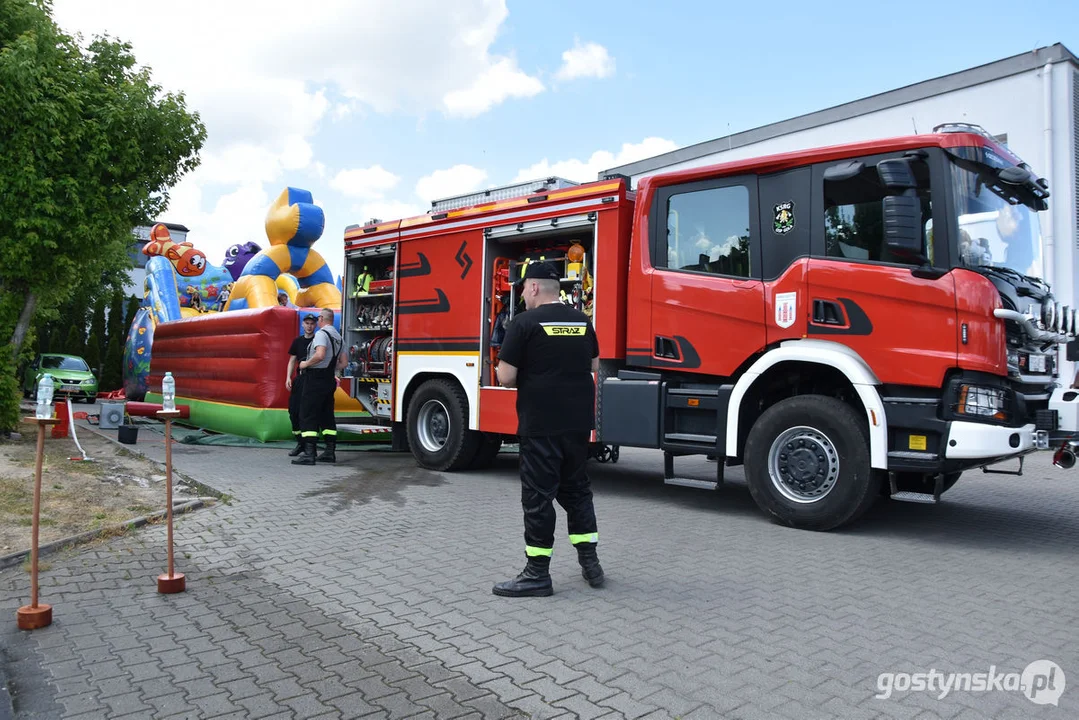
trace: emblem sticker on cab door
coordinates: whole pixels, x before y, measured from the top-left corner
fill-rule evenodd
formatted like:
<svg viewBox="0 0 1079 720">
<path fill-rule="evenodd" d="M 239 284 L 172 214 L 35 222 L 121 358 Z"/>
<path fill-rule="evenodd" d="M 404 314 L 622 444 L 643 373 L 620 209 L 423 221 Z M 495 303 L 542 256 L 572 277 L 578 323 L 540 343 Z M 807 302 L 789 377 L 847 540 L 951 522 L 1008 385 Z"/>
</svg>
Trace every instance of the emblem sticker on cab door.
<svg viewBox="0 0 1079 720">
<path fill-rule="evenodd" d="M 778 293 L 775 297 L 775 324 L 781 328 L 789 328 L 794 324 L 797 310 L 797 292 L 788 292 L 786 293 Z"/>
<path fill-rule="evenodd" d="M 774 222 L 773 227 L 775 234 L 786 234 L 795 228 L 794 202 L 792 200 L 774 205 Z"/>
</svg>

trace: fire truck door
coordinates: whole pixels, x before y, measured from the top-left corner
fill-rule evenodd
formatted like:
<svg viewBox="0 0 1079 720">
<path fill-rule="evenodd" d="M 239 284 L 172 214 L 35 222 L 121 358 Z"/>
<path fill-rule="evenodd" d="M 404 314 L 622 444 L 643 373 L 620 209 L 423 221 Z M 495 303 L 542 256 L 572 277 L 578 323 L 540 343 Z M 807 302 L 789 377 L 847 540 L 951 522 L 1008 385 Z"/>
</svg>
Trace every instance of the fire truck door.
<svg viewBox="0 0 1079 720">
<path fill-rule="evenodd" d="M 947 246 L 939 232 L 935 243 L 933 228 L 947 228 L 943 193 L 929 192 L 932 160 L 911 162 L 921 208 L 922 251 L 930 266 L 920 268 L 921 263 L 896 254 L 884 242 L 884 196 L 891 193 L 883 187 L 875 164 L 882 158 L 866 158 L 841 166 L 828 163 L 814 167 L 812 189 L 814 197 L 813 256 L 808 273 L 810 314 L 806 337 L 840 343 L 852 348 L 866 361 L 883 384 L 940 387 L 947 369 L 956 365 L 958 352 L 955 286 L 948 268 Z"/>
<path fill-rule="evenodd" d="M 708 180 L 660 188 L 657 192 L 651 247 L 654 269 L 652 276 L 652 341 L 650 366 L 727 376 L 765 344 L 764 287 L 761 279 L 760 244 L 757 179 L 754 175 Z"/>
</svg>

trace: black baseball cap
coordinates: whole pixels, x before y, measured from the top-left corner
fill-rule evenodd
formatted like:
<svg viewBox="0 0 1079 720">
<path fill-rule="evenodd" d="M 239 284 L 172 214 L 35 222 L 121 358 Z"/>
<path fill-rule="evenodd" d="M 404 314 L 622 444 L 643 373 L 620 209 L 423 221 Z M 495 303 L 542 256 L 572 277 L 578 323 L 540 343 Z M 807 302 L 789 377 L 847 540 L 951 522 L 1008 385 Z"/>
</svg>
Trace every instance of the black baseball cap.
<svg viewBox="0 0 1079 720">
<path fill-rule="evenodd" d="M 538 261 L 529 263 L 523 276 L 516 280 L 514 284 L 519 284 L 525 280 L 530 279 L 538 279 L 561 280 L 561 275 L 552 263 L 542 261 Z"/>
<path fill-rule="evenodd" d="M 318 316 L 316 314 L 310 313 L 302 317 L 302 321 L 306 321 L 309 320 L 313 321 L 317 321 Z"/>
</svg>

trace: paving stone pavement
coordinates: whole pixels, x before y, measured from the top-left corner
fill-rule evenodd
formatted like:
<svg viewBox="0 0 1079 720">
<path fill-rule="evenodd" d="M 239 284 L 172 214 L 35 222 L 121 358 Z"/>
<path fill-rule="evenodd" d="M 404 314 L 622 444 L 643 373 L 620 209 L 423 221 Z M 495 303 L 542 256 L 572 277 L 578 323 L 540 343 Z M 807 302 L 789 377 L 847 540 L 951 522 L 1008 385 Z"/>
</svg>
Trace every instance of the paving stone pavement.
<svg viewBox="0 0 1079 720">
<path fill-rule="evenodd" d="M 52 626 L 28 633 L 15 629 L 15 609 L 27 601 L 29 580 L 22 567 L 0 572 L 0 677 L 7 674 L 18 720 L 42 718 L 773 718 L 1079 718 L 1079 576 L 1079 474 L 1056 471 L 1043 459 L 1028 463 L 1023 478 L 970 473 L 936 507 L 882 502 L 857 527 L 827 534 L 776 527 L 756 510 L 736 469 L 726 487 L 715 493 L 663 485 L 661 455 L 624 449 L 618 465 L 592 465 L 606 586 L 594 591 L 582 581 L 559 513 L 559 542 L 552 565 L 556 594 L 550 598 L 506 599 L 490 594 L 491 585 L 516 573 L 524 563 L 518 482 L 512 453 L 485 473 L 441 474 L 419 470 L 407 454 L 339 451 L 339 465 L 293 468 L 282 450 L 174 445 L 175 468 L 233 496 L 231 501 L 185 515 L 176 521 L 176 568 L 188 576 L 185 594 L 157 595 L 154 578 L 165 569 L 165 529 L 162 524 L 48 557 L 41 575 L 41 600 L 55 606 Z M 1034 704 L 1018 691 L 928 693 L 897 689 L 888 699 L 876 699 L 880 673 L 1020 671 L 1039 658 L 1054 661 L 1070 682 L 1058 706 Z M 138 450 L 162 460 L 162 435 L 144 429 Z M 687 459 L 679 472 L 708 478 L 715 464 Z"/>
</svg>

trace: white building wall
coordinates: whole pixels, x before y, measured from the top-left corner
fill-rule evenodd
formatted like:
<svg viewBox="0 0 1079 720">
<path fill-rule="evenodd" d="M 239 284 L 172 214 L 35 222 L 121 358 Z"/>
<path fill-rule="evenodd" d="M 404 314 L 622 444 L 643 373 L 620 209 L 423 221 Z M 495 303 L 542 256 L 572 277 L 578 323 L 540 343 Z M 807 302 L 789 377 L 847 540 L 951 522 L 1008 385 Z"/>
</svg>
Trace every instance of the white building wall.
<svg viewBox="0 0 1079 720">
<path fill-rule="evenodd" d="M 1031 166 L 1034 171 L 1049 181 L 1050 209 L 1041 214 L 1048 278 L 1060 303 L 1079 308 L 1079 197 L 1079 152 L 1076 125 L 1079 108 L 1079 79 L 1072 63 L 1059 63 L 1046 67 L 813 128 L 716 153 L 633 176 L 634 184 L 646 175 L 816 147 L 920 133 L 930 132 L 934 126 L 952 122 L 966 122 L 979 125 L 995 136 L 1007 135 L 1007 146 Z M 1061 378 L 1069 384 L 1076 371 L 1069 363 L 1062 363 Z"/>
</svg>

